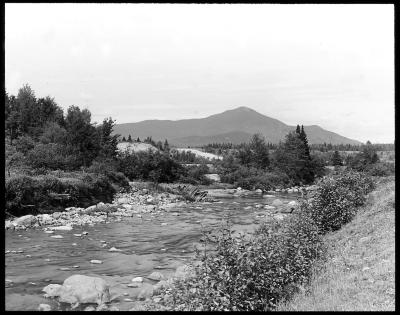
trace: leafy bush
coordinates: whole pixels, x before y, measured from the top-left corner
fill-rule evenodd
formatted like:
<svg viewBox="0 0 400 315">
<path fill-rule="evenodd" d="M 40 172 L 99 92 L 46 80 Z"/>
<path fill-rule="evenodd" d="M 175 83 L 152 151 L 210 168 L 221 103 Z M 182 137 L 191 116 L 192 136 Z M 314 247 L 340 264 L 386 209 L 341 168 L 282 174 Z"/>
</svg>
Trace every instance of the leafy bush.
<svg viewBox="0 0 400 315">
<path fill-rule="evenodd" d="M 170 309 L 190 311 L 194 310 L 207 311 L 219 311 L 223 310 L 234 311 L 266 311 L 273 310 L 277 303 L 291 298 L 295 292 L 307 285 L 318 260 L 326 259 L 322 234 L 330 230 L 338 228 L 352 218 L 355 212 L 355 208 L 365 201 L 364 195 L 374 187 L 371 179 L 362 174 L 350 173 L 323 179 L 311 202 L 302 202 L 300 209 L 282 221 L 272 220 L 264 223 L 250 236 L 233 237 L 230 228 L 225 228 L 213 238 L 204 233 L 206 243 L 205 250 L 197 252 L 197 258 L 201 262 L 195 265 L 194 272 L 187 278 L 173 282 L 171 299 L 166 299 L 165 305 Z M 212 247 L 206 245 L 211 241 Z"/>
<path fill-rule="evenodd" d="M 25 155 L 26 153 L 34 147 L 35 143 L 33 139 L 31 137 L 27 136 L 20 136 L 15 142 L 15 147 L 18 153 L 19 152 L 20 152 Z"/>
<path fill-rule="evenodd" d="M 279 300 L 287 298 L 301 286 L 305 285 L 309 281 L 314 260 L 325 252 L 318 232 L 312 221 L 298 214 L 283 222 L 275 221 L 271 223 L 262 225 L 251 238 L 242 237 L 236 238 L 232 235 L 230 229 L 226 229 L 216 236 L 216 245 L 212 252 L 205 251 L 197 257 L 203 262 L 195 268 L 194 274 L 190 278 L 176 282 L 172 294 L 172 301 L 170 306 L 176 310 L 227 311 L 267 311 L 272 309 Z"/>
<path fill-rule="evenodd" d="M 167 155 L 159 152 L 142 151 L 135 153 L 124 152 L 118 155 L 119 164 L 117 169 L 131 180 L 139 179 L 144 180 L 151 180 L 158 183 L 161 182 L 172 182 L 177 180 L 184 171 L 182 166 Z"/>
<path fill-rule="evenodd" d="M 28 164 L 34 168 L 46 168 L 56 170 L 56 169 L 67 170 L 72 170 L 78 168 L 81 163 L 79 156 L 72 148 L 67 148 L 66 146 L 54 143 L 44 144 L 39 143 L 31 150 L 27 154 L 27 158 Z"/>
<path fill-rule="evenodd" d="M 212 183 L 212 181 L 203 175 L 210 173 L 209 172 L 209 168 L 206 164 L 202 164 L 198 166 L 197 165 L 193 165 L 186 167 L 184 171 L 181 175 L 179 179 L 179 182 L 184 183 L 186 183 L 194 185 L 202 184 L 203 185 L 208 185 Z"/>
<path fill-rule="evenodd" d="M 22 215 L 34 212 L 51 212 L 72 206 L 81 206 L 85 207 L 100 202 L 110 203 L 116 191 L 106 176 L 96 174 L 74 175 L 77 177 L 57 177 L 50 174 L 33 177 L 24 175 L 13 176 L 6 180 L 5 189 L 6 211 L 11 214 L 16 215 Z M 61 199 L 59 194 L 66 194 L 70 196 Z"/>
<path fill-rule="evenodd" d="M 354 216 L 356 212 L 356 208 L 365 202 L 365 194 L 372 190 L 374 185 L 370 177 L 356 172 L 347 172 L 347 173 L 325 178 L 318 183 L 319 188 L 315 193 L 309 204 L 303 204 L 302 210 L 308 212 L 309 216 L 313 219 L 320 230 L 324 232 L 338 229 L 343 225 L 350 221 Z"/>
<path fill-rule="evenodd" d="M 394 163 L 380 162 L 370 166 L 366 171 L 369 175 L 374 176 L 387 176 L 394 175 L 395 173 L 395 165 Z"/>
</svg>

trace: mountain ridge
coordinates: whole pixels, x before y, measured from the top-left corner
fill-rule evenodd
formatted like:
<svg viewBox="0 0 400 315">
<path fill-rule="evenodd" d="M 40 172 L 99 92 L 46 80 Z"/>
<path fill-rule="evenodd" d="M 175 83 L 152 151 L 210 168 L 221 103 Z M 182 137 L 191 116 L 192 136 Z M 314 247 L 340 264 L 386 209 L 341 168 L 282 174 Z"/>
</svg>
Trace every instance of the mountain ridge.
<svg viewBox="0 0 400 315">
<path fill-rule="evenodd" d="M 281 142 L 289 131 L 295 130 L 296 126 L 290 126 L 276 119 L 264 115 L 248 107 L 240 106 L 240 107 L 215 114 L 202 118 L 196 118 L 176 120 L 146 120 L 134 123 L 117 124 L 114 128 L 114 133 L 127 137 L 130 133 L 133 138 L 145 138 L 150 135 L 155 141 L 167 139 L 171 145 L 188 146 L 198 146 L 219 141 L 214 140 L 229 139 L 223 142 L 241 143 L 248 139 L 255 133 L 260 133 L 265 137 L 267 142 L 276 143 Z M 304 128 L 310 144 L 316 143 L 349 144 L 361 144 L 359 141 L 345 137 L 333 132 L 324 129 L 317 125 L 304 126 Z"/>
</svg>

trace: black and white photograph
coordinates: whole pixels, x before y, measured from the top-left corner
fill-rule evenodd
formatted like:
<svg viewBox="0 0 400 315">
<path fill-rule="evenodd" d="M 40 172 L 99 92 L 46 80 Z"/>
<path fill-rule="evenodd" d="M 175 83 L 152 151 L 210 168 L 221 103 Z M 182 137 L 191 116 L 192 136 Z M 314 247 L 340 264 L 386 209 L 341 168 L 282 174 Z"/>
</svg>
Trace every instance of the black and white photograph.
<svg viewBox="0 0 400 315">
<path fill-rule="evenodd" d="M 4 142 L 5 165 L 4 238 L 4 311 L 395 311 L 395 4 L 359 3 L 348 4 L 318 3 L 5 3 L 4 8 Z"/>
</svg>

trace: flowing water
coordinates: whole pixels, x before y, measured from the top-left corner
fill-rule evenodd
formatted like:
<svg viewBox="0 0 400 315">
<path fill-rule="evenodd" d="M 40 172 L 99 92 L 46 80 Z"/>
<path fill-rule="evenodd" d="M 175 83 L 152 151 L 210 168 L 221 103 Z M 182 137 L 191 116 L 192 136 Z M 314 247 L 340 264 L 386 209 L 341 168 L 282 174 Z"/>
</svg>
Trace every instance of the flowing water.
<svg viewBox="0 0 400 315">
<path fill-rule="evenodd" d="M 201 229 L 217 229 L 228 216 L 234 231 L 251 231 L 263 220 L 258 215 L 265 214 L 267 210 L 255 206 L 270 204 L 274 198 L 235 198 L 233 199 L 222 199 L 215 203 L 201 203 L 184 205 L 158 215 L 142 214 L 142 218 L 136 217 L 125 217 L 122 221 L 97 224 L 93 226 L 74 227 L 72 231 L 57 231 L 53 234 L 46 234 L 43 230 L 37 229 L 6 231 L 5 250 L 15 251 L 5 254 L 6 290 L 5 288 L 6 310 L 36 310 L 40 303 L 50 304 L 52 309 L 69 310 L 66 305 L 60 305 L 52 299 L 45 299 L 41 290 L 50 283 L 62 284 L 67 277 L 76 274 L 101 277 L 109 283 L 111 296 L 123 296 L 112 301 L 121 310 L 128 310 L 130 302 L 124 301 L 125 297 L 134 300 L 140 289 L 127 287 L 133 277 L 150 275 L 155 270 L 167 275 L 173 273 L 178 266 L 183 264 L 194 255 L 194 245 L 200 245 Z M 298 199 L 297 194 L 275 195 L 284 202 Z M 93 264 L 89 262 L 94 259 L 101 260 L 103 264 Z M 109 252 L 110 247 L 116 247 L 121 252 Z M 88 235 L 74 236 L 84 231 L 88 232 Z M 56 234 L 61 234 L 63 238 L 51 238 Z M 146 278 L 147 283 L 155 283 Z"/>
</svg>

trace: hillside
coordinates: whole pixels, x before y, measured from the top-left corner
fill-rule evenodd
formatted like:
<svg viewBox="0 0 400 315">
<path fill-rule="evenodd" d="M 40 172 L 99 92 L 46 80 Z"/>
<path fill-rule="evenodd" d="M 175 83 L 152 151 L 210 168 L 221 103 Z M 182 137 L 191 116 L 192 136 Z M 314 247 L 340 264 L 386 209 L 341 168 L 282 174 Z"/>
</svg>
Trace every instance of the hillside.
<svg viewBox="0 0 400 315">
<path fill-rule="evenodd" d="M 289 303 L 280 305 L 277 311 L 395 311 L 395 184 L 393 176 L 390 180 L 379 184 L 376 190 L 371 193 L 368 203 L 361 209 L 353 220 L 338 231 L 327 235 L 325 240 L 329 248 L 328 259 L 322 271 L 315 276 L 308 291 L 298 294 Z"/>
<path fill-rule="evenodd" d="M 176 148 L 176 150 L 180 152 L 184 151 L 186 152 L 190 152 L 196 155 L 196 156 L 205 158 L 210 160 L 215 159 L 219 160 L 222 159 L 222 156 L 220 156 L 210 153 L 199 151 L 201 150 L 194 149 Z"/>
<path fill-rule="evenodd" d="M 295 129 L 295 126 L 289 126 L 278 120 L 266 116 L 246 107 L 240 107 L 235 109 L 203 118 L 193 119 L 173 120 L 149 120 L 133 123 L 117 124 L 114 129 L 115 133 L 127 137 L 130 133 L 134 138 L 138 137 L 143 138 L 150 136 L 155 140 L 162 140 L 167 139 L 171 145 L 180 146 L 202 145 L 214 142 L 225 142 L 240 143 L 246 141 L 255 133 L 260 133 L 265 136 L 267 142 L 276 143 L 282 140 L 289 131 Z M 360 142 L 342 136 L 324 129 L 315 125 L 310 126 L 304 126 L 310 144 L 316 143 L 349 144 L 359 144 Z"/>
</svg>

